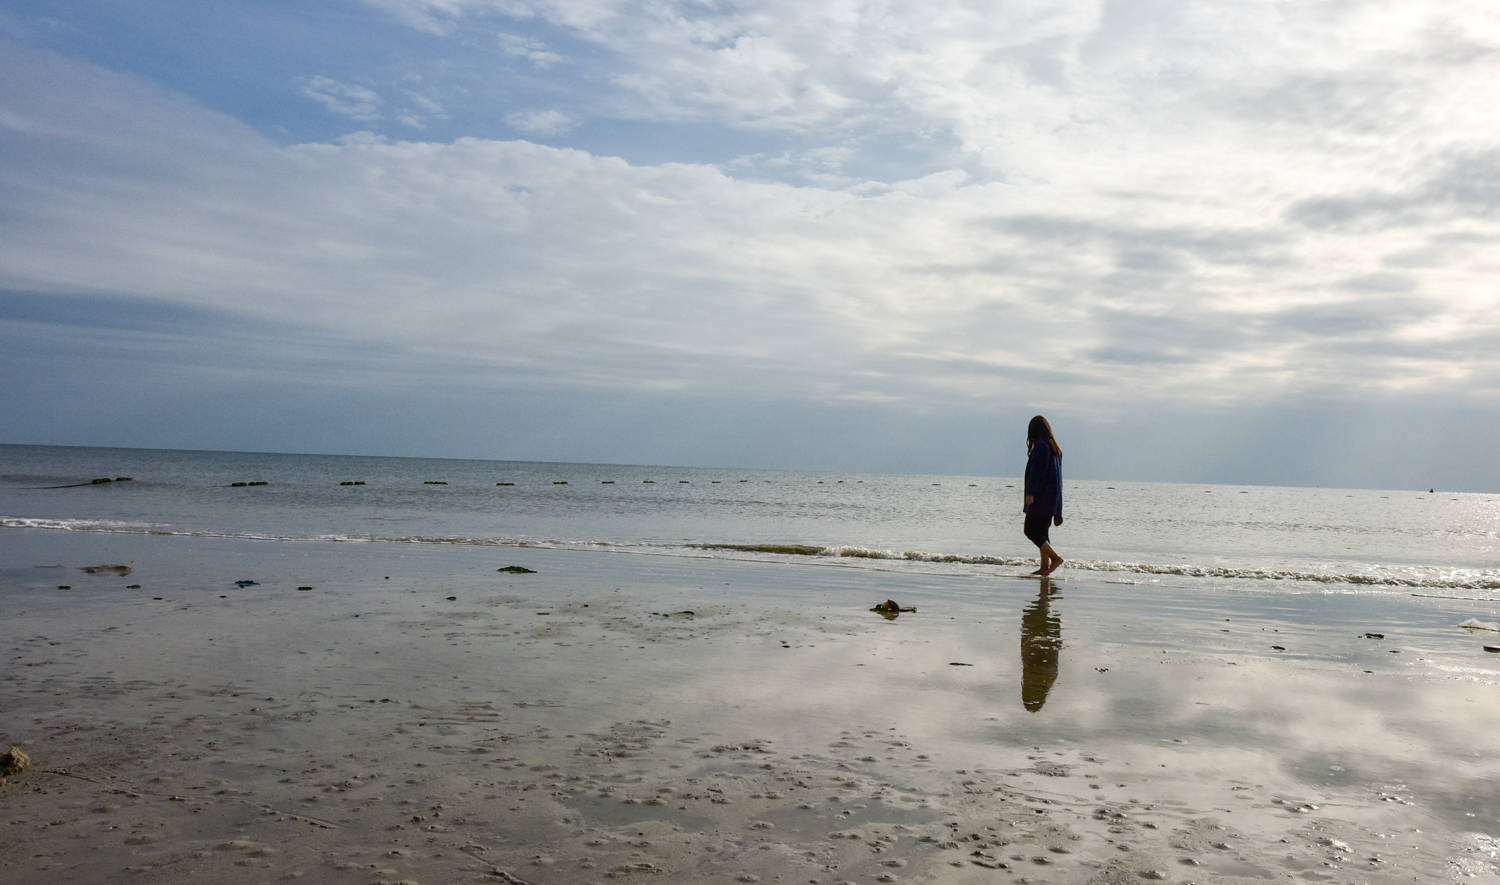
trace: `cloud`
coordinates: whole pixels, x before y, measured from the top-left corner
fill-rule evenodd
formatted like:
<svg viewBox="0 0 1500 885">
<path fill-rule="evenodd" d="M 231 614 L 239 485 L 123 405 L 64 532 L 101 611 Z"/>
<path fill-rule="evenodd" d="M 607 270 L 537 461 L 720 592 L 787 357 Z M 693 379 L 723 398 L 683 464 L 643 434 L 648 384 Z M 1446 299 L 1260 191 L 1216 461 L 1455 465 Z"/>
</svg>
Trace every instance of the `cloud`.
<svg viewBox="0 0 1500 885">
<path fill-rule="evenodd" d="M 431 116 L 444 117 L 448 115 L 446 110 L 438 101 L 413 90 L 406 90 L 406 97 L 422 111 Z"/>
<path fill-rule="evenodd" d="M 1405 188 L 1371 188 L 1347 193 L 1323 195 L 1299 200 L 1286 207 L 1286 218 L 1313 229 L 1352 232 L 1467 222 L 1492 224 L 1500 221 L 1500 150 L 1459 150 L 1434 159 L 1434 167 Z"/>
<path fill-rule="evenodd" d="M 563 56 L 552 50 L 542 41 L 516 34 L 500 33 L 497 38 L 501 51 L 508 56 L 523 58 L 537 68 L 545 69 L 563 61 Z"/>
<path fill-rule="evenodd" d="M 725 5 L 608 0 L 366 0 L 376 22 L 338 66 L 304 78 L 272 66 L 266 80 L 284 93 L 288 82 L 349 133 L 235 107 L 227 89 L 172 87 L 31 48 L 1 53 L 0 288 L 42 294 L 133 298 L 263 322 L 282 316 L 338 352 L 374 348 L 434 379 L 446 371 L 501 389 L 648 391 L 721 398 L 784 395 L 805 403 L 886 404 L 911 414 L 971 414 L 1004 400 L 1101 415 L 1155 407 L 1445 393 L 1483 398 L 1497 375 L 1500 307 L 1492 283 L 1500 232 L 1500 119 L 1488 112 L 1500 30 L 1465 4 L 1098 3 L 926 4 L 897 0 L 854 6 L 773 1 Z"/>
<path fill-rule="evenodd" d="M 111 150 L 111 165 L 166 170 L 147 183 L 113 174 L 108 188 L 72 189 L 41 155 L 7 179 L 51 184 L 18 202 L 2 267 L 12 285 L 44 290 L 130 292 L 265 317 L 294 315 L 324 331 L 338 329 L 407 355 L 427 351 L 486 375 L 552 384 L 732 392 L 770 381 L 818 397 L 959 406 L 1005 392 L 1108 410 L 1121 402 L 1107 391 L 1121 384 L 1150 399 L 1267 397 L 1347 383 L 1350 374 L 1376 386 L 1393 376 L 1376 368 L 1381 341 L 1401 341 L 1428 354 L 1400 372 L 1404 383 L 1444 383 L 1453 376 L 1441 349 L 1457 335 L 1493 326 L 1472 283 L 1434 295 L 1426 273 L 1394 273 L 1380 256 L 1421 243 L 1389 242 L 1357 261 L 1340 242 L 1309 238 L 1272 215 L 1128 190 L 1083 193 L 1035 182 L 1024 186 L 949 173 L 859 189 L 838 172 L 851 156 L 837 144 L 788 160 L 834 174 L 813 186 L 735 178 L 734 168 L 684 164 L 637 165 L 577 150 L 506 141 L 401 142 L 378 136 L 285 146 L 251 136 L 187 160 L 165 145 L 150 115 L 130 125 L 100 112 L 110 137 L 131 147 Z M 88 115 L 49 116 L 31 109 L 28 142 L 66 155 L 100 137 Z M 131 103 L 132 81 L 72 66 L 97 94 L 85 107 Z M 572 131 L 575 119 L 559 111 L 516 111 L 508 121 L 521 131 L 554 135 Z M 211 113 L 171 121 L 181 137 L 211 141 L 222 125 Z M 1331 362 L 1317 347 L 1358 331 L 1370 353 Z M 1437 194 L 1462 178 L 1446 166 L 1415 192 Z M 501 350 L 489 344 L 488 329 L 504 329 L 513 342 Z M 1373 302 L 1366 311 L 1341 295 L 1408 298 Z M 1438 271 L 1457 282 L 1470 271 L 1448 264 Z M 1468 200 L 1484 203 L 1472 173 Z"/>
<path fill-rule="evenodd" d="M 465 19 L 473 16 L 498 15 L 514 18 L 529 18 L 532 13 L 527 0 L 363 0 L 367 5 L 380 10 L 416 30 L 439 36 L 451 35 L 461 27 Z"/>
<path fill-rule="evenodd" d="M 569 115 L 556 109 L 520 111 L 507 115 L 506 122 L 513 128 L 523 132 L 547 135 L 553 135 L 565 132 L 576 127 L 578 123 Z"/>
<path fill-rule="evenodd" d="M 1340 287 L 1352 292 L 1367 294 L 1402 293 L 1415 291 L 1418 287 L 1418 281 L 1412 276 L 1381 271 L 1352 277 L 1342 282 Z"/>
<path fill-rule="evenodd" d="M 379 119 L 383 101 L 379 95 L 366 87 L 342 83 L 328 77 L 319 75 L 304 78 L 299 89 L 300 94 L 316 102 L 332 113 L 358 121 L 370 121 Z"/>
</svg>

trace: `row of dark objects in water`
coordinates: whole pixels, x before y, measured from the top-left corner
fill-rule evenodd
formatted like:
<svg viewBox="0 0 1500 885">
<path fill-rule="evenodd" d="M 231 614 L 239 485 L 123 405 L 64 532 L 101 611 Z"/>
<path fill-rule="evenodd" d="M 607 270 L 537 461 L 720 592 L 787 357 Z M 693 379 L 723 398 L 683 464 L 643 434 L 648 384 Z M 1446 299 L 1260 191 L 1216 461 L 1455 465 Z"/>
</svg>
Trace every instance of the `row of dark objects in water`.
<svg viewBox="0 0 1500 885">
<path fill-rule="evenodd" d="M 133 482 L 133 477 L 125 476 L 113 477 L 103 477 L 95 478 L 89 481 L 44 487 L 42 488 L 71 488 L 83 486 L 96 486 L 116 483 Z"/>
<path fill-rule="evenodd" d="M 269 481 L 237 481 L 230 484 L 230 487 L 248 487 L 269 485 Z M 367 485 L 366 481 L 358 480 L 348 480 L 339 482 L 339 486 L 362 486 Z M 448 485 L 448 481 L 434 480 L 424 481 L 424 485 Z M 517 482 L 509 481 L 499 481 L 495 486 L 510 487 L 516 486 Z M 550 484 L 557 486 L 571 484 L 566 480 L 556 480 Z M 617 484 L 617 480 L 601 480 L 599 484 L 612 485 Z M 656 484 L 657 480 L 648 479 L 642 480 L 642 484 Z M 677 480 L 678 484 L 691 484 L 691 480 Z M 739 479 L 738 483 L 751 483 L 750 479 Z M 711 480 L 710 484 L 722 484 L 722 480 Z M 975 488 L 979 485 L 971 482 L 968 487 Z M 844 484 L 845 480 L 838 480 L 834 484 Z M 107 482 L 110 480 L 95 480 L 95 482 Z M 816 484 L 825 484 L 825 481 L 819 480 Z M 933 486 L 940 486 L 942 483 L 932 483 Z M 862 484 L 862 479 L 855 482 Z M 773 481 L 765 480 L 766 484 Z M 1007 488 L 1013 487 L 1007 484 Z"/>
<path fill-rule="evenodd" d="M 94 478 L 90 481 L 50 487 L 48 488 L 68 488 L 80 486 L 99 485 L 134 481 L 134 477 L 127 476 Z M 270 481 L 259 480 L 257 481 L 237 481 L 230 483 L 230 488 L 268 486 Z M 340 486 L 362 486 L 367 485 L 366 481 L 360 480 L 340 481 Z M 426 480 L 423 485 L 448 485 L 448 481 L 438 480 Z M 495 486 L 510 487 L 518 484 L 510 481 L 500 481 Z M 552 485 L 570 485 L 568 480 L 552 481 Z M 599 484 L 616 485 L 616 480 L 601 480 Z M 656 480 L 642 480 L 642 484 L 656 484 Z M 739 479 L 738 483 L 751 483 L 750 479 Z M 678 484 L 690 484 L 690 480 L 678 480 Z M 721 484 L 722 480 L 711 480 L 710 484 Z M 976 488 L 979 484 L 969 483 L 967 487 Z M 837 480 L 834 484 L 844 484 L 846 480 Z M 1211 494 L 1213 490 L 1204 490 L 1204 494 Z M 1238 494 L 1250 494 L 1241 489 Z M 941 483 L 931 483 L 932 486 L 941 486 Z M 819 480 L 816 484 L 825 484 L 824 480 Z M 1007 484 L 1005 488 L 1014 488 L 1012 484 Z M 1115 486 L 1108 486 L 1108 490 L 1115 490 Z M 863 484 L 864 480 L 857 480 L 854 482 Z M 1429 494 L 1434 494 L 1433 490 L 1429 490 Z M 773 480 L 765 480 L 767 484 Z"/>
<path fill-rule="evenodd" d="M 134 481 L 133 477 L 122 476 L 117 478 L 102 477 L 86 482 L 54 487 L 60 488 Z M 263 480 L 254 481 L 233 481 L 228 486 L 235 488 L 268 486 L 271 482 Z M 347 480 L 338 483 L 342 486 L 363 486 L 368 484 L 364 480 Z M 423 485 L 444 486 L 450 484 L 443 480 L 426 480 Z M 518 485 L 512 481 L 499 481 L 496 486 L 509 487 Z M 552 481 L 552 485 L 570 485 L 568 480 Z M 614 485 L 617 480 L 601 480 L 599 484 Z M 642 484 L 656 484 L 657 480 L 648 479 L 642 480 Z M 678 480 L 678 484 L 691 484 L 690 480 Z M 738 483 L 751 483 L 750 479 L 739 479 Z M 722 484 L 722 480 L 711 480 L 710 484 Z M 837 480 L 834 484 L 844 484 L 846 480 Z M 969 483 L 967 487 L 974 488 L 979 484 Z M 855 480 L 856 483 L 863 484 L 865 480 Z M 940 486 L 942 483 L 931 483 L 932 486 Z M 819 480 L 816 484 L 825 484 L 824 480 Z M 763 482 L 772 483 L 771 479 Z M 1008 484 L 1007 488 L 1014 487 Z"/>
</svg>

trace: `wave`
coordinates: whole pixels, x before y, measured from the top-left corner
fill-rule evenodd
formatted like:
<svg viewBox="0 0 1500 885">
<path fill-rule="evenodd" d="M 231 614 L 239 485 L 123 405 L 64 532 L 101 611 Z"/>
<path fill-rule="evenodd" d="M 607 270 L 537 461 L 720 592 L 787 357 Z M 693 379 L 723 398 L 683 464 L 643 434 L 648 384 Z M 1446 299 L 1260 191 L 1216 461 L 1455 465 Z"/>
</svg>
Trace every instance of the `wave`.
<svg viewBox="0 0 1500 885">
<path fill-rule="evenodd" d="M 390 543 L 517 548 L 555 548 L 684 555 L 683 550 L 710 557 L 716 554 L 744 554 L 754 556 L 922 563 L 1013 568 L 1035 566 L 1036 558 L 981 554 L 957 554 L 920 551 L 895 551 L 855 545 L 828 546 L 793 543 L 676 543 L 554 539 L 407 535 L 280 535 L 272 533 L 181 529 L 155 524 L 102 520 L 0 517 L 0 528 L 181 536 L 235 540 L 358 543 Z M 1382 589 L 1500 591 L 1500 576 L 1488 573 L 1459 576 L 1341 573 L 1118 561 L 1074 560 L 1067 561 L 1067 571 L 1355 586 Z"/>
<path fill-rule="evenodd" d="M 248 531 L 190 529 L 169 527 L 165 525 L 106 520 L 0 517 L 0 528 L 13 528 L 120 534 L 142 534 L 230 540 L 355 543 L 400 543 L 467 546 L 536 547 L 584 546 L 605 548 L 618 545 L 603 541 L 584 542 L 563 540 L 545 540 L 510 538 L 481 538 L 461 536 L 387 536 L 371 534 L 319 534 L 293 535 Z"/>
<path fill-rule="evenodd" d="M 129 533 L 148 534 L 154 533 L 173 534 L 165 526 L 109 520 L 61 519 L 44 518 L 0 518 L 0 527 L 9 528 L 27 528 L 87 532 Z"/>
<path fill-rule="evenodd" d="M 1323 573 L 1306 571 L 1259 569 L 1223 566 L 1206 566 L 1109 561 L 1068 560 L 1066 567 L 1074 571 L 1083 571 L 1150 575 L 1359 585 L 1377 587 L 1464 590 L 1500 590 L 1500 578 L 1481 575 L 1469 577 L 1426 577 L 1356 573 Z M 858 546 L 839 546 L 821 547 L 797 544 L 722 544 L 686 544 L 693 549 L 734 551 L 753 553 L 1014 567 L 1035 565 L 1035 558 L 1009 557 L 992 555 L 946 554 L 917 551 L 898 552 Z"/>
</svg>

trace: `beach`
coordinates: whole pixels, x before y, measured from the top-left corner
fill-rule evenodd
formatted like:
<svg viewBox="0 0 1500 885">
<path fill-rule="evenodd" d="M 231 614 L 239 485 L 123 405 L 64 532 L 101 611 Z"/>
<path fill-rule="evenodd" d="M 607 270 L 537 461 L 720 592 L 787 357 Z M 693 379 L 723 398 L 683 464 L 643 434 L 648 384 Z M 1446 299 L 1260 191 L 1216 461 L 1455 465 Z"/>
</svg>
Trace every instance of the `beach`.
<svg viewBox="0 0 1500 885">
<path fill-rule="evenodd" d="M 829 562 L 774 562 L 554 549 L 270 541 L 3 529 L 0 646 L 6 662 L 0 742 L 29 754 L 31 767 L 0 782 L 4 810 L 0 878 L 9 883 L 96 882 L 965 882 L 1500 882 L 1500 653 L 1500 634 L 1458 626 L 1495 620 L 1492 603 L 1391 595 L 1225 591 L 1066 573 L 1054 582 L 992 573 L 919 575 Z M 914 610 L 889 619 L 870 609 L 888 598 Z"/>
</svg>

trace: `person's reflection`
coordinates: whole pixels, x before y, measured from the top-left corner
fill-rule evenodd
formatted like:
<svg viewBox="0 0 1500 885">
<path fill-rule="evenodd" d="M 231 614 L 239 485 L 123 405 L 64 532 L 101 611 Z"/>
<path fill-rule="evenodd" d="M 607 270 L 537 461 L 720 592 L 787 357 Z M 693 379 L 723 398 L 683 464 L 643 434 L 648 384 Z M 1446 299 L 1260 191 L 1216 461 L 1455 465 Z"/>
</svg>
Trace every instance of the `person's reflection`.
<svg viewBox="0 0 1500 885">
<path fill-rule="evenodd" d="M 1021 623 L 1022 686 L 1021 691 L 1023 703 L 1028 711 L 1035 712 L 1041 709 L 1058 675 L 1059 651 L 1062 645 L 1060 617 L 1049 613 L 1049 604 L 1055 593 L 1050 580 L 1043 577 L 1040 592 L 1036 600 L 1023 610 Z"/>
</svg>

